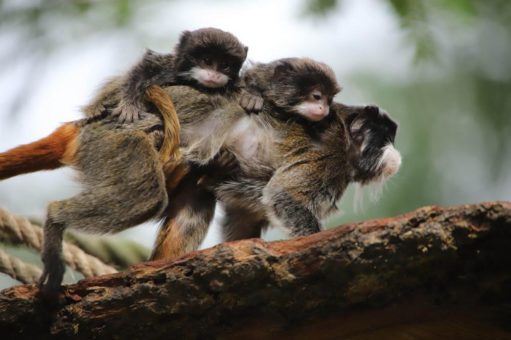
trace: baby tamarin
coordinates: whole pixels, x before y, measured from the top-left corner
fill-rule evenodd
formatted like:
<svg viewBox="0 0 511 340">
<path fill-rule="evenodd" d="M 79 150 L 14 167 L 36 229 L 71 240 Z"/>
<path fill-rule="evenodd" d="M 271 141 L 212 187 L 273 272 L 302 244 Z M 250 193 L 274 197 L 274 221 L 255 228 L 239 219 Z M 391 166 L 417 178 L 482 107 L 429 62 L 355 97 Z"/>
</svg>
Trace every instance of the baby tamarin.
<svg viewBox="0 0 511 340">
<path fill-rule="evenodd" d="M 329 107 L 332 101 L 332 95 L 339 92 L 340 88 L 335 80 L 335 75 L 329 66 L 306 58 L 286 58 L 267 63 L 258 63 L 253 65 L 244 72 L 243 79 L 245 90 L 240 99 L 240 105 L 249 112 L 258 112 L 262 110 L 264 101 L 276 108 L 282 115 L 296 115 L 309 121 L 318 122 L 329 115 Z"/>
<path fill-rule="evenodd" d="M 242 45 L 236 37 L 230 33 L 214 28 L 205 28 L 192 31 L 183 31 L 173 54 L 162 54 L 149 50 L 144 55 L 140 61 L 125 74 L 112 79 L 103 86 L 90 104 L 82 108 L 87 117 L 94 117 L 106 112 L 104 107 L 115 107 L 111 114 L 119 116 L 120 121 L 130 122 L 138 119 L 140 114 L 147 111 L 144 99 L 145 92 L 150 85 L 188 85 L 204 90 L 226 94 L 233 92 L 238 85 L 240 69 L 247 56 L 248 48 Z"/>
</svg>

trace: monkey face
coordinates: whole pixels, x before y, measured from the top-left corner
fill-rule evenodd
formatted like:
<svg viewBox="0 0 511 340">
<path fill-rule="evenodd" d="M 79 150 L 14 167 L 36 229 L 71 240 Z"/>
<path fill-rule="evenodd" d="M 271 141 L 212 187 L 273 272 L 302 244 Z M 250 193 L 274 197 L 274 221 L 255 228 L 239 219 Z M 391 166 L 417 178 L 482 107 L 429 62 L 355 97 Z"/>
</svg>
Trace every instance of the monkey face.
<svg viewBox="0 0 511 340">
<path fill-rule="evenodd" d="M 380 182 L 394 175 L 399 170 L 401 163 L 401 156 L 399 152 L 394 146 L 395 137 L 398 125 L 383 111 L 376 106 L 366 106 L 348 115 L 347 121 L 350 134 L 353 142 L 358 152 L 358 156 L 355 162 L 355 181 L 365 184 L 372 182 Z"/>
<path fill-rule="evenodd" d="M 309 120 L 314 122 L 319 121 L 328 116 L 329 112 L 329 107 L 333 97 L 324 94 L 321 88 L 313 88 L 305 98 L 306 99 L 292 108 L 298 114 Z"/>
<path fill-rule="evenodd" d="M 194 31 L 187 31 L 183 33 L 176 48 L 176 68 L 179 76 L 191 82 L 207 88 L 217 89 L 222 88 L 237 80 L 239 76 L 239 72 L 246 57 L 247 48 L 240 43 L 232 34 L 213 28 L 207 28 Z"/>
<path fill-rule="evenodd" d="M 320 121 L 329 115 L 329 107 L 335 94 L 339 92 L 340 88 L 330 67 L 325 64 L 306 58 L 290 58 L 279 60 L 275 68 L 270 87 L 264 96 L 277 107 L 292 114 L 297 114 L 305 118 L 310 121 Z"/>
<path fill-rule="evenodd" d="M 221 59 L 217 56 L 205 53 L 195 58 L 195 65 L 190 70 L 190 77 L 196 81 L 202 86 L 210 88 L 218 88 L 226 86 L 230 78 L 229 76 L 231 67 L 226 59 Z"/>
</svg>

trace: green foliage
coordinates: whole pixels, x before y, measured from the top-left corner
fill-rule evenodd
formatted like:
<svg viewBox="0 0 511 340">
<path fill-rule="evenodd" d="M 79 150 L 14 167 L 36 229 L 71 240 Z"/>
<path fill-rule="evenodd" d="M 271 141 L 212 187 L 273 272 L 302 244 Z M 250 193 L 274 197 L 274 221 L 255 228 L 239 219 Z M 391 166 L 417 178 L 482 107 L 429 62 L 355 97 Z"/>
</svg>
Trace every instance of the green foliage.
<svg viewBox="0 0 511 340">
<path fill-rule="evenodd" d="M 305 9 L 306 13 L 311 13 L 315 15 L 325 15 L 335 8 L 337 4 L 337 0 L 312 0 L 307 2 L 306 7 Z"/>
</svg>

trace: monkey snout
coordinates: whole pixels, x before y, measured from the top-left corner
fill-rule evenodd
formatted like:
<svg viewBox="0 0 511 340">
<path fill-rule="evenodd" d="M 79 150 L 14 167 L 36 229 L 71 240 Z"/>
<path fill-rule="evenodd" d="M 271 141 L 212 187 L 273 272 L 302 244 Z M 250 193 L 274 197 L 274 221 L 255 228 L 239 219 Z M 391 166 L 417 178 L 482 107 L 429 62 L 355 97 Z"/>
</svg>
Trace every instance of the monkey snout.
<svg viewBox="0 0 511 340">
<path fill-rule="evenodd" d="M 394 175 L 398 172 L 402 162 L 402 158 L 400 153 L 392 144 L 388 144 L 384 149 L 383 153 L 380 160 L 382 176 L 386 177 L 390 177 Z"/>
<path fill-rule="evenodd" d="M 223 86 L 227 83 L 228 77 L 225 75 L 219 72 L 212 70 L 206 70 L 203 74 L 202 81 L 201 81 L 205 86 L 212 87 L 219 87 Z"/>
</svg>

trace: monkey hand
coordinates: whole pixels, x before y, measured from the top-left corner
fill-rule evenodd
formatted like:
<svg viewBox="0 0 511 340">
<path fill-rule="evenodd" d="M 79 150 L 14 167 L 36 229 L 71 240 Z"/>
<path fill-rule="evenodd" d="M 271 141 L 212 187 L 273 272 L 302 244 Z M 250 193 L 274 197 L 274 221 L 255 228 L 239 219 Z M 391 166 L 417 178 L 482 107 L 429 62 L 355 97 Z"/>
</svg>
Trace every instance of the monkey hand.
<svg viewBox="0 0 511 340">
<path fill-rule="evenodd" d="M 85 112 L 86 117 L 89 118 L 94 118 L 100 116 L 106 109 L 105 104 L 104 106 L 103 102 L 93 104 L 82 107 L 82 111 Z"/>
<path fill-rule="evenodd" d="M 257 113 L 261 111 L 263 106 L 264 101 L 262 97 L 261 96 L 252 94 L 246 91 L 243 91 L 241 95 L 239 100 L 239 104 L 244 108 L 246 112 L 251 113 Z"/>
<path fill-rule="evenodd" d="M 114 116 L 118 116 L 118 118 L 119 122 L 124 123 L 131 123 L 139 120 L 142 112 L 143 111 L 134 105 L 121 102 L 113 111 L 112 113 Z"/>
</svg>

